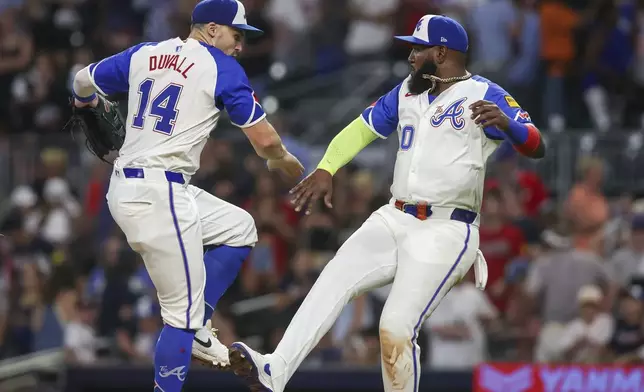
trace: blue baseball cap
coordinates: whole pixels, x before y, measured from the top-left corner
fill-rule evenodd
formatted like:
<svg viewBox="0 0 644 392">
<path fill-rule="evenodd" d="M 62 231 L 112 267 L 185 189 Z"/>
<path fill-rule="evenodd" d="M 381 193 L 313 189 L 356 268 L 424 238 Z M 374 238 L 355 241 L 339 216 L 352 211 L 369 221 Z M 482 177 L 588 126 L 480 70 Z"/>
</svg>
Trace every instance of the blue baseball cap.
<svg viewBox="0 0 644 392">
<path fill-rule="evenodd" d="M 396 39 L 412 43 L 412 44 L 430 46 L 444 46 L 450 49 L 461 52 L 466 53 L 468 49 L 468 37 L 466 32 L 462 25 L 456 21 L 448 17 L 440 15 L 425 15 L 419 20 L 412 36 L 395 36 Z"/>
<path fill-rule="evenodd" d="M 245 8 L 241 2 L 237 0 L 203 0 L 196 5 L 192 13 L 191 24 L 201 24 L 214 23 L 229 26 L 246 32 L 250 36 L 255 36 L 263 34 L 263 31 L 253 26 L 247 24 Z"/>
</svg>

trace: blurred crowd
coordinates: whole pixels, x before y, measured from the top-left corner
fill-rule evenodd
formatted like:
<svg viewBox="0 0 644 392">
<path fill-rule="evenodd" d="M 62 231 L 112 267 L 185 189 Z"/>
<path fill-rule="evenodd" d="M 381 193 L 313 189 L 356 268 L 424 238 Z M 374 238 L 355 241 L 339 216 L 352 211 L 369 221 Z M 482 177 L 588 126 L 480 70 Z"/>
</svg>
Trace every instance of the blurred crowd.
<svg viewBox="0 0 644 392">
<path fill-rule="evenodd" d="M 569 361 L 582 362 L 617 361 L 632 363 L 644 360 L 644 204 L 628 192 L 609 200 L 603 190 L 606 162 L 591 156 L 579 157 L 575 184 L 559 204 L 537 173 L 522 168 L 512 148 L 503 145 L 491 162 L 483 205 L 480 247 L 488 262 L 489 280 L 485 293 L 475 288 L 471 275 L 455 286 L 424 327 L 419 337 L 423 363 L 438 369 L 467 369 L 485 360 Z M 488 76 L 506 87 L 534 116 L 553 132 L 575 124 L 605 130 L 616 124 L 639 128 L 641 109 L 633 99 L 644 80 L 643 47 L 639 28 L 644 22 L 640 1 L 475 0 L 245 0 L 249 22 L 268 32 L 262 39 L 249 42 L 240 61 L 259 86 L 276 73 L 276 63 L 292 78 L 309 78 L 355 63 L 406 58 L 408 48 L 393 45 L 393 33 L 409 33 L 424 13 L 443 13 L 463 21 L 471 34 L 471 71 Z M 161 324 L 155 291 L 139 257 L 132 252 L 107 210 L 104 196 L 112 167 L 93 158 L 78 177 L 78 152 L 56 146 L 38 146 L 38 164 L 21 177 L 1 211 L 0 240 L 0 359 L 51 348 L 65 348 L 70 360 L 88 364 L 105 358 L 149 363 Z M 224 344 L 243 337 L 257 349 L 272 350 L 322 268 L 347 237 L 376 209 L 388 201 L 390 175 L 351 164 L 336 174 L 333 210 L 318 205 L 308 217 L 294 212 L 287 198 L 288 183 L 269 173 L 247 144 L 214 137 L 207 143 L 194 184 L 252 213 L 260 238 L 239 277 L 217 308 L 214 323 Z M 93 1 L 71 0 L 0 0 L 0 138 L 12 134 L 57 134 L 66 120 L 71 76 L 84 65 L 142 40 L 159 40 L 186 33 L 194 0 L 129 0 Z M 379 364 L 378 321 L 388 287 L 358 297 L 346 310 L 306 362 L 311 366 L 337 362 L 372 365 Z M 316 164 L 313 148 L 289 135 L 288 112 L 272 118 L 290 150 L 311 170 Z"/>
<path fill-rule="evenodd" d="M 541 126 L 557 132 L 569 128 L 595 128 L 605 132 L 614 127 L 643 128 L 641 100 L 637 99 L 644 85 L 644 22 L 643 3 L 639 0 L 291 0 L 245 0 L 248 21 L 266 31 L 263 37 L 248 42 L 240 59 L 258 92 L 270 80 L 311 78 L 354 64 L 365 64 L 369 61 L 404 61 L 409 53 L 406 45 L 394 45 L 393 34 L 410 34 L 422 14 L 441 13 L 454 17 L 465 25 L 470 35 L 470 71 L 490 78 L 508 89 Z M 115 0 L 107 2 L 80 0 L 1 0 L 0 5 L 0 133 L 25 131 L 56 132 L 65 120 L 71 78 L 82 66 L 142 41 L 156 41 L 187 34 L 192 7 L 197 0 Z M 336 91 L 339 96 L 348 92 Z"/>
</svg>

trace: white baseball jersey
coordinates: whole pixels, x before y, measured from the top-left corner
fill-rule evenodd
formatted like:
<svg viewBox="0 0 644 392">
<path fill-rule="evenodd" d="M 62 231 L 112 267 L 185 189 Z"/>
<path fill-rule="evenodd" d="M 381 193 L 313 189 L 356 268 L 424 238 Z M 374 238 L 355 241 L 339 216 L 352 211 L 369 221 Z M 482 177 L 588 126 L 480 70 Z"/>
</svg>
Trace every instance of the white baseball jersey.
<svg viewBox="0 0 644 392">
<path fill-rule="evenodd" d="M 179 37 L 156 43 L 142 43 L 88 67 L 90 79 L 98 91 L 105 95 L 128 91 L 128 111 L 126 139 L 119 153 L 118 166 L 157 168 L 192 175 L 199 169 L 200 156 L 209 134 L 217 124 L 221 110 L 226 109 L 233 124 L 242 127 L 252 126 L 264 118 L 265 114 L 255 97 L 244 71 L 235 59 L 216 48 L 191 38 L 184 41 Z"/>
<path fill-rule="evenodd" d="M 511 118 L 523 123 L 531 122 L 530 117 L 504 89 L 478 75 L 467 80 L 456 83 L 436 97 L 426 92 L 418 95 L 410 94 L 408 87 L 410 76 L 362 113 L 362 118 L 372 131 L 382 138 L 387 138 L 394 130 L 398 130 L 399 144 L 391 192 L 394 199 L 412 202 L 426 202 L 432 205 L 465 209 L 479 213 L 481 208 L 486 165 L 486 161 L 506 137 L 505 133 L 494 127 L 482 127 L 474 123 L 469 105 L 482 99 L 494 102 Z"/>
</svg>

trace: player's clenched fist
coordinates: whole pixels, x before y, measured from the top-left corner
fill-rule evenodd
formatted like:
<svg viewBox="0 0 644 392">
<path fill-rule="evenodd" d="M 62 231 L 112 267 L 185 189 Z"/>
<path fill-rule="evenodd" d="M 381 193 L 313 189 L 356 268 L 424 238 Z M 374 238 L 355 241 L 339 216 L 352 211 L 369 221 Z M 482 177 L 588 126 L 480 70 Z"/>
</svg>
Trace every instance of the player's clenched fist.
<svg viewBox="0 0 644 392">
<path fill-rule="evenodd" d="M 287 152 L 285 156 L 279 159 L 268 160 L 267 163 L 268 168 L 270 171 L 279 170 L 286 174 L 289 177 L 295 179 L 299 178 L 304 172 L 304 168 L 297 158 L 291 154 Z"/>
<path fill-rule="evenodd" d="M 508 130 L 510 118 L 493 102 L 483 100 L 479 100 L 470 105 L 472 112 L 471 118 L 478 124 L 486 126 L 495 126 L 502 130 Z"/>
<path fill-rule="evenodd" d="M 311 212 L 311 206 L 323 196 L 325 204 L 328 208 L 332 208 L 332 175 L 324 169 L 316 169 L 313 173 L 308 176 L 292 189 L 290 193 L 293 197 L 292 202 L 299 213 L 303 208 L 308 216 Z"/>
</svg>

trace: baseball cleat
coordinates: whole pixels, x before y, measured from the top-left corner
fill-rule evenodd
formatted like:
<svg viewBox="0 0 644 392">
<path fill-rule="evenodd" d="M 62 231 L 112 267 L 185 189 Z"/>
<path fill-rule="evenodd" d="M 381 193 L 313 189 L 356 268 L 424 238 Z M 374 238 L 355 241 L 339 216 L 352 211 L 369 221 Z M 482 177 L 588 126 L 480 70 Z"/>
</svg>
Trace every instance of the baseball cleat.
<svg viewBox="0 0 644 392">
<path fill-rule="evenodd" d="M 192 357 L 199 362 L 204 365 L 221 369 L 225 369 L 230 366 L 229 353 L 228 348 L 219 341 L 216 336 L 216 329 L 211 327 L 211 321 L 209 320 L 204 327 L 198 330 L 195 334 L 192 350 Z"/>
<path fill-rule="evenodd" d="M 232 343 L 230 351 L 230 364 L 231 368 L 236 375 L 245 379 L 252 392 L 273 392 L 270 365 L 269 361 L 262 355 L 251 349 L 243 343 L 239 342 Z"/>
</svg>

